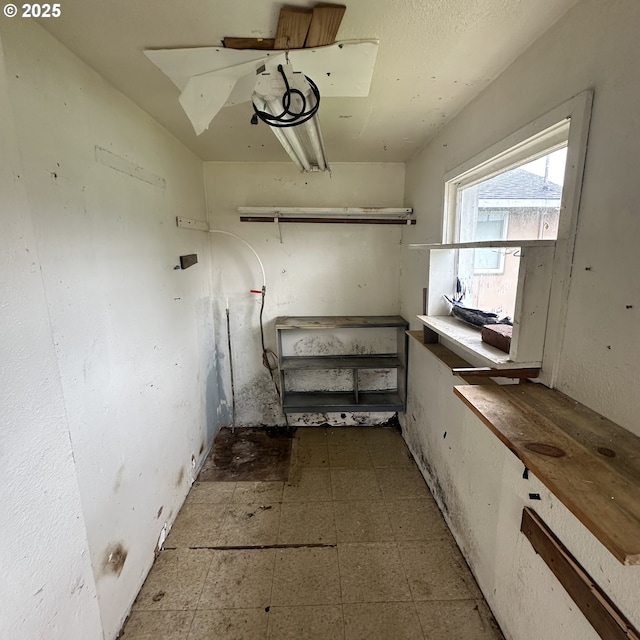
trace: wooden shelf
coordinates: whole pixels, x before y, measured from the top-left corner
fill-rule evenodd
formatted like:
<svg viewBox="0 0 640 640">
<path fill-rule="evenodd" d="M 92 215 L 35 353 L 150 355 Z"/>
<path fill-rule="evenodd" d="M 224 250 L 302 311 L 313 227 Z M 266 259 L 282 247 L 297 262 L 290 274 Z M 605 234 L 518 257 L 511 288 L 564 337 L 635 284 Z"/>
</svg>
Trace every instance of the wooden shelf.
<svg viewBox="0 0 640 640">
<path fill-rule="evenodd" d="M 496 240 L 465 242 L 451 243 L 409 244 L 409 249 L 426 250 L 438 250 L 488 248 L 538 247 L 552 247 L 556 245 L 556 240 L 550 240 L 539 239 L 535 240 Z"/>
<path fill-rule="evenodd" d="M 346 355 L 344 356 L 283 356 L 280 362 L 280 368 L 284 370 L 317 370 L 340 369 L 393 369 L 401 366 L 401 361 L 396 355 Z"/>
<path fill-rule="evenodd" d="M 541 360 L 521 362 L 514 362 L 509 355 L 481 341 L 481 331 L 462 322 L 451 316 L 418 316 L 419 320 L 426 326 L 443 338 L 453 341 L 460 350 L 475 363 L 494 369 L 541 368 Z"/>
<path fill-rule="evenodd" d="M 536 378 L 539 374 L 539 369 L 504 369 L 498 370 L 490 368 L 479 369 L 473 366 L 467 361 L 441 343 L 425 343 L 422 330 L 406 331 L 407 335 L 414 340 L 422 347 L 427 350 L 451 370 L 452 374 L 457 376 L 471 384 L 495 384 L 491 378 Z"/>
<path fill-rule="evenodd" d="M 626 565 L 640 565 L 640 438 L 560 393 L 538 384 L 507 385 L 456 386 L 453 391 L 480 419 L 592 533 L 620 562 Z"/>
<path fill-rule="evenodd" d="M 359 391 L 357 402 L 353 392 L 286 392 L 282 409 L 287 413 L 362 411 L 378 412 L 399 411 L 404 411 L 404 400 L 396 389 L 387 391 Z"/>
</svg>

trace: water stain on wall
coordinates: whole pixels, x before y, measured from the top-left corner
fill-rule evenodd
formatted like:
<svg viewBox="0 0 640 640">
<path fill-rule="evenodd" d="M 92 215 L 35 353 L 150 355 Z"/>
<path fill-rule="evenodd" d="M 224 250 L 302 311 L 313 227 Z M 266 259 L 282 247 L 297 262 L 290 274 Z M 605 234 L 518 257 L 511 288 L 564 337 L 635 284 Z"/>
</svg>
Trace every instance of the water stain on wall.
<svg viewBox="0 0 640 640">
<path fill-rule="evenodd" d="M 235 420 L 235 427 L 277 426 L 284 423 L 284 418 L 280 406 L 280 402 L 270 377 L 266 372 L 259 377 L 241 387 L 236 394 L 236 406 L 237 414 Z"/>
<path fill-rule="evenodd" d="M 115 479 L 113 488 L 113 492 L 116 493 L 120 490 L 122 483 L 124 474 L 125 466 L 126 465 L 122 464 L 119 469 L 118 471 Z"/>
<path fill-rule="evenodd" d="M 114 575 L 115 577 L 119 577 L 122 571 L 129 551 L 124 547 L 122 543 L 118 542 L 108 546 L 104 554 L 102 565 L 102 575 Z"/>
</svg>

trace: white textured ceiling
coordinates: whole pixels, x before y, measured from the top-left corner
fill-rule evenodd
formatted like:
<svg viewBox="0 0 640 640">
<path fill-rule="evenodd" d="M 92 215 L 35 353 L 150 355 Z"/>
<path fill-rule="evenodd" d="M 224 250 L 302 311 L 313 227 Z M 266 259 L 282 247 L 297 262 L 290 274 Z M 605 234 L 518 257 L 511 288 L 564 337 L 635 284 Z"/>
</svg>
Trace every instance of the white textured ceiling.
<svg viewBox="0 0 640 640">
<path fill-rule="evenodd" d="M 576 2 L 576 0 L 342 0 L 347 9 L 336 39 L 379 39 L 380 45 L 369 98 L 326 98 L 321 102 L 320 117 L 330 162 L 358 161 L 381 162 L 406 161 L 450 118 L 463 107 Z M 252 37 L 274 37 L 281 6 L 313 6 L 319 2 L 299 0 L 283 3 L 266 0 L 64 0 L 61 18 L 39 21 L 55 37 L 174 134 L 203 159 L 222 161 L 286 161 L 288 157 L 265 125 L 250 126 L 252 111 L 250 103 L 222 109 L 205 133 L 197 137 L 178 102 L 178 88 L 142 54 L 145 48 L 217 46 L 225 36 Z"/>
</svg>

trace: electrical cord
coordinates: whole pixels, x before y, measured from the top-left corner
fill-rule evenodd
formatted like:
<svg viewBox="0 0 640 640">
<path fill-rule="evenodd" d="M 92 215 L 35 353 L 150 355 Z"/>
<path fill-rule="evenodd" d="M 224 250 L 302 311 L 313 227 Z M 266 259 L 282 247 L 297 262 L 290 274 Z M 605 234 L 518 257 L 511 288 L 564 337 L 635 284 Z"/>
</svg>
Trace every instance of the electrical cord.
<svg viewBox="0 0 640 640">
<path fill-rule="evenodd" d="M 308 76 L 304 76 L 309 84 L 312 92 L 315 97 L 316 104 L 307 111 L 307 101 L 303 93 L 299 89 L 291 88 L 281 63 L 277 68 L 282 76 L 286 89 L 282 97 L 282 106 L 283 110 L 278 116 L 258 109 L 252 101 L 255 114 L 258 118 L 271 127 L 276 127 L 280 128 L 296 126 L 308 121 L 317 113 L 320 103 L 320 93 L 318 87 Z M 300 111 L 291 111 L 293 95 L 298 95 L 302 103 Z"/>
</svg>

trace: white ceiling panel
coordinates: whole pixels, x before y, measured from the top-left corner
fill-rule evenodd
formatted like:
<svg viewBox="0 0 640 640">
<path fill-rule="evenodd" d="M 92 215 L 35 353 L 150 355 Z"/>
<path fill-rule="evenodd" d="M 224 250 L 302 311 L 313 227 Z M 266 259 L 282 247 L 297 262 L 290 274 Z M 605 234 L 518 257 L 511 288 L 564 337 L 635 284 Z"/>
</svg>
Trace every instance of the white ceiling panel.
<svg viewBox="0 0 640 640">
<path fill-rule="evenodd" d="M 379 42 L 369 95 L 360 97 L 331 97 L 327 88 L 321 104 L 320 118 L 330 162 L 355 161 L 405 161 L 574 4 L 577 0 L 343 0 L 347 8 L 336 40 L 373 40 Z M 147 49 L 219 48 L 225 36 L 264 38 L 275 36 L 279 12 L 284 3 L 254 0 L 65 0 L 60 18 L 39 21 L 41 25 L 205 160 L 228 161 L 286 161 L 288 157 L 265 125 L 250 126 L 253 109 L 247 101 L 220 110 L 207 130 L 198 137 L 178 101 L 180 89 L 144 55 Z M 317 71 L 315 79 L 308 69 L 298 68 L 320 85 L 329 77 Z M 287 6 L 313 7 L 317 2 L 293 0 Z"/>
</svg>

